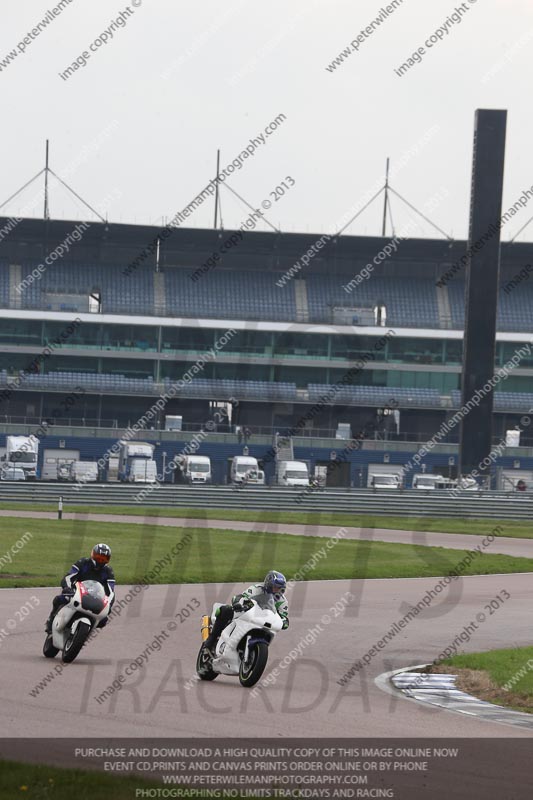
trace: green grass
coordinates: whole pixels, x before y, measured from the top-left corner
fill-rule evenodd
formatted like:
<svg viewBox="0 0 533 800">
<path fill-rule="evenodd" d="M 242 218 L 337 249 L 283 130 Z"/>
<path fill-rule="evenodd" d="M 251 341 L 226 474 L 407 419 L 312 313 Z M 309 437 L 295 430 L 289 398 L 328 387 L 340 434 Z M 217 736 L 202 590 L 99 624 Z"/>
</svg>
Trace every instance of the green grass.
<svg viewBox="0 0 533 800">
<path fill-rule="evenodd" d="M 526 692 L 533 697 L 533 669 L 527 667 L 527 663 L 530 659 L 533 666 L 533 646 L 521 648 L 503 649 L 481 653 L 459 654 L 443 662 L 452 666 L 487 671 L 493 681 L 500 686 L 506 684 L 513 676 L 517 676 L 517 680 L 513 684 L 514 690 Z M 518 674 L 523 667 L 525 671 L 524 675 L 520 676 Z"/>
<path fill-rule="evenodd" d="M 41 765 L 25 764 L 9 761 L 0 761 L 0 800 L 62 800 L 100 800 L 105 797 L 114 800 L 132 800 L 136 795 L 136 789 L 161 789 L 164 784 L 151 781 L 135 776 L 117 776 L 101 772 L 59 768 Z"/>
<path fill-rule="evenodd" d="M 459 670 L 463 669 L 481 671 L 487 674 L 494 685 L 492 689 L 473 693 L 498 704 L 507 705 L 522 711 L 533 712 L 533 646 L 520 648 L 494 650 L 488 652 L 457 655 L 441 663 Z"/>
<path fill-rule="evenodd" d="M 61 769 L 42 765 L 22 764 L 10 761 L 0 761 L 0 799 L 13 800 L 18 797 L 22 800 L 91 800 L 107 797 L 113 800 L 133 800 L 136 788 L 161 788 L 161 784 L 146 781 L 138 777 L 128 776 L 119 778 L 109 774 L 92 771 L 85 771 L 74 769 Z"/>
<path fill-rule="evenodd" d="M 24 764 L 11 761 L 0 761 L 0 800 L 81 800 L 100 800 L 105 797 L 114 800 L 133 800 L 136 795 L 136 789 L 163 789 L 163 784 L 141 778 L 135 775 L 116 776 L 105 772 L 60 768 L 42 765 Z M 235 800 L 243 800 L 242 796 L 238 795 Z M 201 791 L 201 786 L 196 787 Z"/>
<path fill-rule="evenodd" d="M 533 529 L 530 522 L 492 519 L 476 519 L 472 518 L 452 519 L 431 518 L 427 517 L 379 516 L 326 512 L 253 511 L 220 509 L 188 508 L 142 506 L 82 505 L 68 503 L 68 494 L 64 499 L 64 511 L 74 513 L 104 513 L 116 515 L 155 516 L 175 518 L 232 520 L 237 521 L 284 523 L 289 524 L 308 524 L 373 528 L 396 529 L 408 531 L 422 531 L 460 534 L 485 535 L 497 526 L 501 528 L 500 536 L 518 538 L 533 538 Z M 48 503 L 29 503 L 1 502 L 0 509 L 8 510 L 57 511 L 57 505 Z"/>
<path fill-rule="evenodd" d="M 9 518 L 2 518 L 0 533 L 0 556 L 5 555 L 27 530 L 33 537 L 13 556 L 11 564 L 3 563 L 0 581 L 1 587 L 56 585 L 73 561 L 89 552 L 94 542 L 107 541 L 113 549 L 112 563 L 119 583 L 135 583 L 142 580 L 158 561 L 162 560 L 160 573 L 148 581 L 158 583 L 239 582 L 255 581 L 273 567 L 291 577 L 330 541 L 326 538 L 225 530 L 169 527 L 120 523 L 82 522 Z M 339 539 L 337 544 L 316 560 L 315 568 L 307 572 L 306 577 L 313 580 L 328 579 L 418 577 L 442 576 L 456 568 L 468 551 L 404 544 Z M 522 572 L 533 572 L 533 560 L 494 554 L 481 554 L 473 559 L 462 575 Z M 163 563 L 174 545 L 188 534 L 193 538 L 183 546 L 177 559 Z"/>
</svg>

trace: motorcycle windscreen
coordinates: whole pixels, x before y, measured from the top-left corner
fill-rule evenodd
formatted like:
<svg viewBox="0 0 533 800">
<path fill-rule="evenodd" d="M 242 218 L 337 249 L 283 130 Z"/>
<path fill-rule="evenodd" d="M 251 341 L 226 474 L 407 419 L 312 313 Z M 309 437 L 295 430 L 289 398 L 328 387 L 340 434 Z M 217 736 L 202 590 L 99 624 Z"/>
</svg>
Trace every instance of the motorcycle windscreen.
<svg viewBox="0 0 533 800">
<path fill-rule="evenodd" d="M 276 613 L 277 611 L 274 599 L 272 595 L 264 592 L 253 598 L 261 609 L 265 610 L 269 610 Z"/>
<path fill-rule="evenodd" d="M 95 614 L 99 614 L 105 606 L 106 602 L 106 596 L 102 585 L 96 581 L 83 581 L 83 594 L 81 600 L 81 605 L 84 610 L 90 611 Z"/>
</svg>

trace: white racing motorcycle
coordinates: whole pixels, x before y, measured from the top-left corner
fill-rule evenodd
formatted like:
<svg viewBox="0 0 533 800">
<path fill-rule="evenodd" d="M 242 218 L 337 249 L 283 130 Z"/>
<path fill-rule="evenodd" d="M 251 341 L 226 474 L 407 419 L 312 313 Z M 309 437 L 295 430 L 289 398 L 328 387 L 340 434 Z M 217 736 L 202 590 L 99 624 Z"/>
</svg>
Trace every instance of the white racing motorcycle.
<svg viewBox="0 0 533 800">
<path fill-rule="evenodd" d="M 212 681 L 220 674 L 238 676 L 242 687 L 252 687 L 259 681 L 265 669 L 268 658 L 268 648 L 276 633 L 282 629 L 283 621 L 277 613 L 273 597 L 264 595 L 264 600 L 260 598 L 248 600 L 253 604 L 248 610 L 236 612 L 233 619 L 222 632 L 217 643 L 215 657 L 211 657 L 205 646 L 205 641 L 212 629 L 220 603 L 214 603 L 211 618 L 207 615 L 202 618 L 202 633 L 203 643 L 198 655 L 196 669 L 200 680 Z"/>
<path fill-rule="evenodd" d="M 43 648 L 43 655 L 48 658 L 53 658 L 62 650 L 62 661 L 69 664 L 76 658 L 93 629 L 108 616 L 114 593 L 107 597 L 101 583 L 93 580 L 75 582 L 75 591 L 68 603 L 61 607 L 53 619 L 52 628 L 52 633 L 47 635 Z"/>
</svg>

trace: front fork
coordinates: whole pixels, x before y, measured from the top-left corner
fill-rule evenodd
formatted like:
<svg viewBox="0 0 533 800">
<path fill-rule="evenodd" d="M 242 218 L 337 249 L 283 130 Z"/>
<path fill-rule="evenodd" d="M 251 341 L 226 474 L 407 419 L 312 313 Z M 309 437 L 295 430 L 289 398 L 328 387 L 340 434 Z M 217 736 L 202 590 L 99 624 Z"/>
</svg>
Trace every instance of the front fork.
<svg viewBox="0 0 533 800">
<path fill-rule="evenodd" d="M 249 646 L 250 636 L 247 636 L 246 641 L 246 643 L 243 655 L 243 662 L 246 666 L 248 664 L 249 654 Z"/>
</svg>

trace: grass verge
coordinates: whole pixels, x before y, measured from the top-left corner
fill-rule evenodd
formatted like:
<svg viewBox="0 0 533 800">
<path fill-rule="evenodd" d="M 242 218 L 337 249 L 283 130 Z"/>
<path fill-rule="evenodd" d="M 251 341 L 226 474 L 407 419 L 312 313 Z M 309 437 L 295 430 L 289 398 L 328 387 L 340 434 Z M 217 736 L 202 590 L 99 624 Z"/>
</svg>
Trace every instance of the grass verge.
<svg viewBox="0 0 533 800">
<path fill-rule="evenodd" d="M 0 587 L 19 587 L 56 585 L 73 561 L 89 553 L 95 542 L 102 541 L 109 543 L 113 551 L 112 564 L 119 583 L 137 583 L 144 579 L 151 583 L 256 582 L 269 568 L 283 571 L 289 579 L 308 565 L 301 576 L 312 580 L 365 578 L 404 578 L 444 576 L 456 569 L 467 556 L 469 551 L 415 545 L 353 540 L 316 537 L 250 532 L 111 523 L 4 518 L 0 530 Z M 460 575 L 533 572 L 533 559 L 477 552 L 460 571 Z M 155 567 L 158 573 L 147 578 Z M 25 532 L 27 541 L 20 545 Z"/>
<path fill-rule="evenodd" d="M 459 654 L 433 667 L 431 671 L 435 673 L 452 673 L 458 675 L 457 687 L 483 700 L 524 712 L 533 713 L 533 646 L 524 648 L 502 649 L 483 653 Z"/>
<path fill-rule="evenodd" d="M 70 800 L 74 797 L 78 800 L 93 800 L 106 797 L 116 800 L 132 800 L 135 796 L 135 790 L 139 788 L 161 788 L 161 784 L 150 782 L 134 776 L 118 777 L 95 771 L 86 771 L 74 769 L 65 769 L 41 765 L 19 763 L 11 761 L 0 761 L 0 798 L 7 800 L 18 798 L 22 800 L 42 800 L 47 797 L 56 800 Z"/>
<path fill-rule="evenodd" d="M 64 498 L 64 512 L 77 513 L 105 514 L 196 519 L 215 519 L 235 521 L 337 526 L 392 529 L 478 535 L 485 535 L 497 526 L 501 528 L 500 536 L 516 538 L 533 538 L 533 529 L 530 522 L 506 520 L 465 518 L 458 519 L 394 516 L 379 516 L 326 512 L 251 511 L 241 510 L 140 506 L 84 505 L 68 503 Z M 21 510 L 57 512 L 57 505 L 48 503 L 31 503 L 1 502 L 0 510 Z"/>
</svg>

